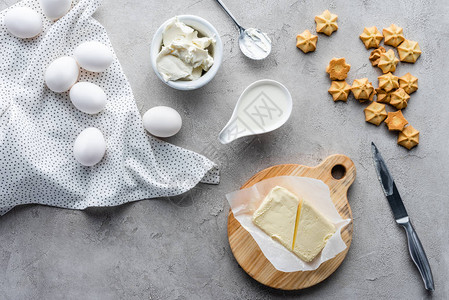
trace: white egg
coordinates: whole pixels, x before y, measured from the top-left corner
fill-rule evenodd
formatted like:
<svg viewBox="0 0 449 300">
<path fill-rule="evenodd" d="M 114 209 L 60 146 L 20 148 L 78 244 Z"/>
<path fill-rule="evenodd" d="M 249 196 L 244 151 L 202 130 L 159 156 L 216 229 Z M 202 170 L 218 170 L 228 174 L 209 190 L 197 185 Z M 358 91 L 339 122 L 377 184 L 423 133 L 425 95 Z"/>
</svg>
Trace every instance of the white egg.
<svg viewBox="0 0 449 300">
<path fill-rule="evenodd" d="M 56 20 L 60 18 L 66 14 L 70 9 L 72 4 L 72 0 L 41 0 L 41 5 L 44 13 L 48 18 L 52 20 Z"/>
<path fill-rule="evenodd" d="M 111 64 L 113 60 L 113 56 L 111 50 L 105 45 L 99 42 L 95 41 L 91 41 L 89 42 L 85 42 L 81 44 L 76 48 L 74 52 L 74 56 L 78 63 L 81 67 L 88 71 L 95 72 L 102 72 L 106 70 Z"/>
<path fill-rule="evenodd" d="M 106 143 L 104 137 L 102 133 L 99 129 L 92 127 L 83 130 L 78 136 L 75 141 L 73 151 L 75 159 L 81 164 L 85 166 L 92 166 L 96 164 L 101 161 L 105 153 L 106 149 Z"/>
<path fill-rule="evenodd" d="M 42 23 L 41 16 L 36 12 L 30 8 L 26 7 L 17 7 L 8 11 L 5 16 L 4 21 L 7 31 L 13 35 L 20 38 L 31 38 L 37 36 L 42 30 Z"/>
<path fill-rule="evenodd" d="M 45 73 L 45 82 L 48 88 L 53 91 L 59 93 L 67 91 L 75 84 L 79 77 L 79 68 L 77 62 L 71 57 L 65 56 L 57 59 L 52 62 L 48 67 Z"/>
<path fill-rule="evenodd" d="M 155 136 L 160 137 L 169 137 L 174 135 L 180 131 L 182 124 L 182 120 L 180 115 L 177 111 L 172 108 L 164 106 L 158 106 L 150 109 L 144 114 L 143 119 L 143 124 L 145 129 L 150 133 Z"/>
<path fill-rule="evenodd" d="M 78 82 L 71 88 L 69 93 L 71 101 L 76 108 L 85 113 L 90 114 L 96 114 L 102 111 L 106 105 L 106 101 L 107 97 L 105 93 L 102 88 L 95 84 L 88 82 Z"/>
</svg>

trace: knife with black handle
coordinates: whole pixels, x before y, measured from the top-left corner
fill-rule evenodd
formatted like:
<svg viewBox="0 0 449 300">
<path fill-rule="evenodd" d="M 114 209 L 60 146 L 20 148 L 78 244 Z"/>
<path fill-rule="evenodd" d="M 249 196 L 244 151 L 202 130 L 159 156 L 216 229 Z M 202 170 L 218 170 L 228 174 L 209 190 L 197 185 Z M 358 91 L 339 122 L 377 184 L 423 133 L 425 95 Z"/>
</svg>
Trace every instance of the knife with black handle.
<svg viewBox="0 0 449 300">
<path fill-rule="evenodd" d="M 418 269 L 422 277 L 426 289 L 430 291 L 434 291 L 434 283 L 430 265 L 429 263 L 423 247 L 412 225 L 402 200 L 397 189 L 393 179 L 386 165 L 386 164 L 374 143 L 372 143 L 372 149 L 374 162 L 380 183 L 392 210 L 396 222 L 404 228 L 407 234 L 408 246 L 411 257 Z"/>
</svg>

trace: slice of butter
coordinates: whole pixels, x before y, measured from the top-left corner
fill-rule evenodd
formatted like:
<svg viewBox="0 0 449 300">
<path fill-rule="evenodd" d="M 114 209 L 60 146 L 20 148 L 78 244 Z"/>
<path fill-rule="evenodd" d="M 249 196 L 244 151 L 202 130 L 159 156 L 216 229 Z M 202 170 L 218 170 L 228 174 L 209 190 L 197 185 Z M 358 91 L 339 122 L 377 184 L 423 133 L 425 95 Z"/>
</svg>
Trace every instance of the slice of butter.
<svg viewBox="0 0 449 300">
<path fill-rule="evenodd" d="M 325 246 L 328 240 L 336 231 L 335 226 L 325 217 L 305 200 L 302 202 L 297 224 L 296 227 L 295 242 L 293 246 L 293 252 L 304 261 L 309 262 L 313 260 L 322 250 Z"/>
<path fill-rule="evenodd" d="M 336 231 L 335 226 L 306 200 L 301 200 L 295 195 L 283 187 L 275 186 L 269 193 L 258 208 L 253 215 L 253 223 L 270 236 L 296 255 L 301 259 L 307 262 L 312 261 L 321 251 L 325 246 L 328 240 Z"/>
<path fill-rule="evenodd" d="M 272 238 L 276 240 L 289 250 L 292 251 L 293 240 L 298 206 L 300 202 L 296 196 L 283 187 L 275 186 L 265 198 L 259 208 L 253 213 L 253 223 L 257 226 Z"/>
</svg>

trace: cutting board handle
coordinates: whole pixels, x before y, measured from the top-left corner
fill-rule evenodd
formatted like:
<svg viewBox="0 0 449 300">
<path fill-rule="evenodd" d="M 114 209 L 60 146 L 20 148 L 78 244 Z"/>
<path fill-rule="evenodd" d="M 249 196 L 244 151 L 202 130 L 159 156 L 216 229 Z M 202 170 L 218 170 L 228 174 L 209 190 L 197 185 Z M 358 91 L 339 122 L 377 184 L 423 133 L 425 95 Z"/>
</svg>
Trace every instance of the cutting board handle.
<svg viewBox="0 0 449 300">
<path fill-rule="evenodd" d="M 336 154 L 330 156 L 325 159 L 322 163 L 315 167 L 316 169 L 320 169 L 324 174 L 323 178 L 327 179 L 326 182 L 330 188 L 336 188 L 340 189 L 343 188 L 347 190 L 350 187 L 354 180 L 356 175 L 356 169 L 354 164 L 352 160 L 348 157 L 344 155 L 340 154 Z M 332 173 L 334 168 L 339 168 L 343 170 L 341 178 L 335 178 Z"/>
</svg>

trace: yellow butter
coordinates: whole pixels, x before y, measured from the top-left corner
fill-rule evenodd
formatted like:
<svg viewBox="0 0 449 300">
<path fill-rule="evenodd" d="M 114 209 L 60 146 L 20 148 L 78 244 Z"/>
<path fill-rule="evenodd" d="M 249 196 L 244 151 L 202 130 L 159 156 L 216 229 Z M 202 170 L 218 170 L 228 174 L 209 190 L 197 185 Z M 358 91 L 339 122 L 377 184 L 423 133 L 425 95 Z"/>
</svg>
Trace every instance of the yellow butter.
<svg viewBox="0 0 449 300">
<path fill-rule="evenodd" d="M 258 208 L 253 215 L 253 222 L 257 226 L 272 238 L 276 240 L 303 260 L 307 262 L 311 261 L 319 254 L 326 244 L 328 240 L 336 231 L 335 226 L 325 217 L 305 200 L 300 200 L 297 196 L 280 186 L 275 186 L 269 193 Z"/>
<path fill-rule="evenodd" d="M 257 226 L 272 238 L 276 240 L 289 250 L 292 251 L 296 218 L 298 206 L 300 202 L 296 196 L 283 187 L 276 186 L 268 194 L 260 206 L 253 215 L 253 223 Z"/>
<path fill-rule="evenodd" d="M 295 243 L 293 247 L 293 252 L 304 261 L 309 262 L 313 260 L 321 251 L 325 246 L 328 240 L 336 231 L 335 227 L 331 222 L 305 200 L 302 203 L 299 215 L 295 237 Z"/>
</svg>

